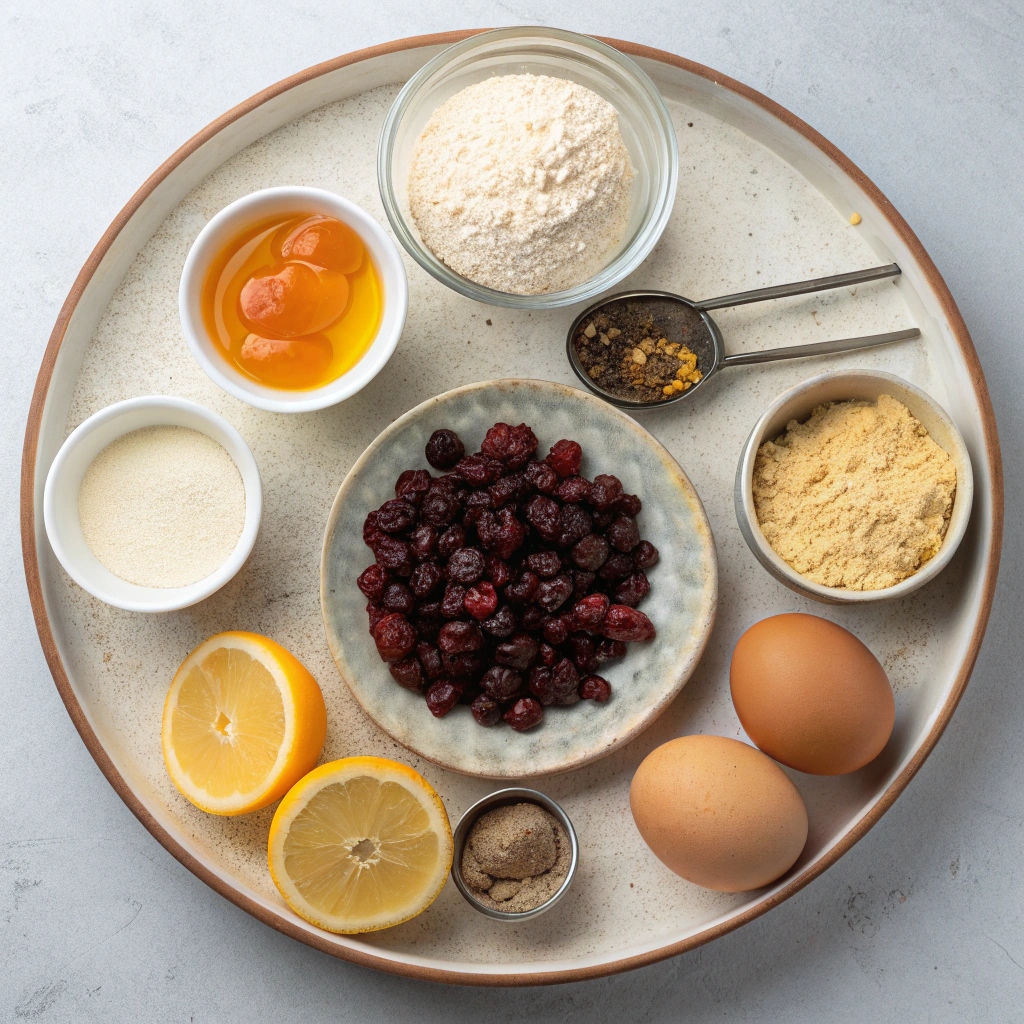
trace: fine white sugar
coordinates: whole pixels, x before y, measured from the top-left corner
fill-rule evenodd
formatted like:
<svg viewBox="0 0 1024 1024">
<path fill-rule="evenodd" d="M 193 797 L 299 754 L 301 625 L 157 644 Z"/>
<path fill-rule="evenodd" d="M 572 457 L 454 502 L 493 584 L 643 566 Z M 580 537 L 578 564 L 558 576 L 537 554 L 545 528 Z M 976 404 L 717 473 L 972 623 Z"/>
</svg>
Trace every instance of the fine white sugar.
<svg viewBox="0 0 1024 1024">
<path fill-rule="evenodd" d="M 154 426 L 127 433 L 107 446 L 86 470 L 79 493 L 79 516 L 85 540 L 99 561 L 124 581 L 147 587 L 170 588 L 189 585 L 207 577 L 227 560 L 242 533 L 246 508 L 244 486 L 235 463 L 221 445 L 201 432 L 176 426 Z"/>
<path fill-rule="evenodd" d="M 596 93 L 576 83 L 546 76 L 524 74 L 495 77 L 467 87 L 444 102 L 429 119 L 412 153 L 408 186 L 409 208 L 424 244 L 451 269 L 477 283 L 508 293 L 537 294 L 563 290 L 586 281 L 606 265 L 628 227 L 634 170 L 620 130 L 616 109 Z"/>
</svg>

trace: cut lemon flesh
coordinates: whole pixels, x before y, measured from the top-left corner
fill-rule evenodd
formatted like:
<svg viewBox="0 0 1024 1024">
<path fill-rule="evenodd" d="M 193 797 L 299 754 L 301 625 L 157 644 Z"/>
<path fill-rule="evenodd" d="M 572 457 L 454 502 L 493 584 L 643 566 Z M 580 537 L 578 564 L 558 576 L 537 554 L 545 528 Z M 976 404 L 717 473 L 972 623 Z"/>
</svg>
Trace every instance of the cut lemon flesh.
<svg viewBox="0 0 1024 1024">
<path fill-rule="evenodd" d="M 295 785 L 277 808 L 270 830 L 268 853 L 270 874 L 287 903 L 301 917 L 332 932 L 349 933 L 372 931 L 396 925 L 422 912 L 441 892 L 451 867 L 453 851 L 452 833 L 443 803 L 428 782 L 411 768 L 390 760 L 373 757 L 351 757 L 320 766 Z"/>
<path fill-rule="evenodd" d="M 224 815 L 246 814 L 278 799 L 317 762 L 326 736 L 326 710 L 317 682 L 295 657 L 271 639 L 250 633 L 232 632 L 214 635 L 186 658 L 176 673 L 165 702 L 162 731 L 163 756 L 172 781 L 186 798 L 207 812 Z"/>
</svg>

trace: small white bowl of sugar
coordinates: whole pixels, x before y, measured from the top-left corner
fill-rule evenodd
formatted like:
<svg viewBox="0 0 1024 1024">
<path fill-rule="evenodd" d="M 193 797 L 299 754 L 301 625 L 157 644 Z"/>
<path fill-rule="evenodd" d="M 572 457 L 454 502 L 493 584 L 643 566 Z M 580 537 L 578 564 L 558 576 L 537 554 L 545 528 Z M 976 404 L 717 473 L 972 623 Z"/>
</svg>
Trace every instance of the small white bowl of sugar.
<svg viewBox="0 0 1024 1024">
<path fill-rule="evenodd" d="M 86 591 L 112 606 L 136 612 L 167 612 L 191 606 L 213 594 L 237 573 L 252 550 L 259 527 L 262 509 L 262 485 L 256 460 L 238 431 L 220 416 L 193 402 L 167 395 L 134 398 L 105 408 L 81 423 L 65 441 L 48 471 L 43 497 L 44 524 L 52 549 L 68 574 Z"/>
</svg>

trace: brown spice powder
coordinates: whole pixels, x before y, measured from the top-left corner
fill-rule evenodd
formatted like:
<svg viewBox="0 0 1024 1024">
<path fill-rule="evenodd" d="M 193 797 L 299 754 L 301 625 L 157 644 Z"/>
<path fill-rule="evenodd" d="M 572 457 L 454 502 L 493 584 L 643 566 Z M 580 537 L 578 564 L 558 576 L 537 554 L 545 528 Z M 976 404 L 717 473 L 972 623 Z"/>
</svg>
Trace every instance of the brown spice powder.
<svg viewBox="0 0 1024 1024">
<path fill-rule="evenodd" d="M 480 816 L 468 835 L 461 862 L 463 878 L 477 900 L 486 906 L 509 913 L 523 913 L 542 905 L 557 892 L 567 876 L 571 861 L 571 844 L 563 827 L 550 813 L 537 804 L 523 802 L 497 808 Z"/>
<path fill-rule="evenodd" d="M 851 401 L 819 406 L 805 423 L 790 422 L 784 435 L 761 445 L 754 464 L 753 494 L 758 524 L 772 548 L 795 570 L 817 584 L 859 591 L 889 588 L 912 575 L 939 551 L 948 526 L 956 487 L 956 470 L 950 457 L 902 403 L 882 394 L 875 403 Z"/>
</svg>

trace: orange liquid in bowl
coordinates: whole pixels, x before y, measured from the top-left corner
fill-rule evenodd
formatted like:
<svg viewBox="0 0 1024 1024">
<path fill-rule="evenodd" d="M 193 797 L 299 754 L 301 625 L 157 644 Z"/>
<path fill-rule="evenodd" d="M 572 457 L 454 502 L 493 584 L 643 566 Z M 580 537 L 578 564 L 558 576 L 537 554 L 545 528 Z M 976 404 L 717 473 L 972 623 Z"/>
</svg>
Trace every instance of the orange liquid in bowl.
<svg viewBox="0 0 1024 1024">
<path fill-rule="evenodd" d="M 361 237 L 341 221 L 320 215 L 284 215 L 256 223 L 226 244 L 212 262 L 203 283 L 200 302 L 204 326 L 224 359 L 239 372 L 264 385 L 285 390 L 310 390 L 332 382 L 354 366 L 370 347 L 379 329 L 383 307 L 383 290 L 379 274 Z"/>
</svg>

